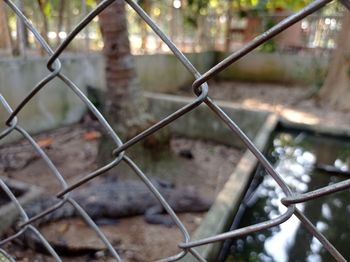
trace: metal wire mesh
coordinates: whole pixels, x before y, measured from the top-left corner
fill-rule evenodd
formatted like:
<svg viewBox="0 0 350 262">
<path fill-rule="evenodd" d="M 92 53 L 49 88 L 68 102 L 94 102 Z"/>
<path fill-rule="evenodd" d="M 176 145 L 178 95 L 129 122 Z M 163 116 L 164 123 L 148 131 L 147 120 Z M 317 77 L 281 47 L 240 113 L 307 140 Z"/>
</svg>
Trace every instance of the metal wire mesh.
<svg viewBox="0 0 350 262">
<path fill-rule="evenodd" d="M 66 204 L 72 205 L 89 226 L 94 230 L 97 235 L 103 242 L 113 258 L 118 261 L 122 260 L 118 253 L 96 224 L 70 195 L 71 191 L 90 180 L 103 174 L 120 163 L 125 162 L 145 184 L 159 201 L 182 233 L 183 241 L 177 244 L 181 252 L 169 257 L 163 258 L 162 261 L 177 261 L 189 253 L 200 261 L 205 261 L 194 248 L 211 243 L 241 236 L 276 226 L 288 220 L 294 214 L 313 236 L 317 238 L 337 261 L 345 261 L 345 259 L 337 250 L 316 228 L 302 213 L 295 205 L 301 203 L 350 188 L 350 179 L 318 189 L 314 191 L 301 194 L 294 193 L 263 155 L 233 120 L 228 117 L 223 111 L 208 95 L 208 86 L 206 82 L 230 65 L 250 52 L 257 47 L 295 23 L 323 7 L 333 0 L 318 0 L 314 1 L 301 10 L 282 21 L 235 52 L 203 74 L 199 73 L 186 57 L 160 29 L 134 0 L 124 0 L 152 29 L 170 49 L 177 58 L 183 65 L 195 78 L 192 88 L 197 97 L 193 101 L 124 143 L 101 114 L 78 87 L 65 75 L 61 71 L 60 56 L 67 46 L 86 25 L 102 11 L 115 1 L 113 0 L 104 0 L 80 22 L 57 49 L 53 51 L 38 31 L 11 0 L 3 0 L 16 14 L 24 22 L 26 27 L 33 33 L 37 41 L 50 56 L 47 66 L 50 73 L 40 81 L 15 109 L 11 108 L 4 97 L 0 94 L 0 103 L 10 115 L 6 121 L 6 128 L 0 132 L 0 139 L 4 138 L 13 132 L 17 132 L 26 139 L 37 153 L 44 161 L 54 177 L 60 182 L 62 190 L 56 196 L 60 201 L 54 206 L 34 217 L 28 217 L 25 211 L 13 193 L 4 181 L 0 180 L 0 186 L 16 207 L 19 212 L 23 222 L 16 233 L 5 239 L 0 240 L 0 247 L 6 243 L 14 240 L 28 230 L 34 232 L 55 260 L 61 261 L 61 259 L 50 244 L 41 234 L 34 225 L 35 221 Z M 285 196 L 281 201 L 287 208 L 286 212 L 278 217 L 264 222 L 202 239 L 193 241 L 184 225 L 150 180 L 134 162 L 123 152 L 128 148 L 202 104 L 206 104 L 243 142 L 249 150 L 253 153 L 260 163 L 283 190 Z M 42 89 L 55 78 L 59 79 L 81 99 L 102 125 L 107 135 L 111 137 L 115 144 L 116 148 L 113 153 L 114 157 L 113 161 L 89 174 L 75 184 L 68 185 L 61 174 L 44 151 L 20 124 L 16 117 L 18 113 L 25 109 L 26 104 Z M 0 259 L 5 259 L 9 255 L 0 249 Z M 343 0 L 342 3 L 346 6 L 347 1 Z"/>
</svg>

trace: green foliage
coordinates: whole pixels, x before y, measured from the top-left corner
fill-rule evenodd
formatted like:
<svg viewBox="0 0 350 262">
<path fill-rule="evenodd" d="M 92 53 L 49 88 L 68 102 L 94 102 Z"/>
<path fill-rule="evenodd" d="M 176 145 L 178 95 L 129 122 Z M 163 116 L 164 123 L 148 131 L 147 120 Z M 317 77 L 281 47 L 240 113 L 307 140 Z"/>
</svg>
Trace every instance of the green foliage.
<svg viewBox="0 0 350 262">
<path fill-rule="evenodd" d="M 260 50 L 264 52 L 268 52 L 271 53 L 276 51 L 277 50 L 277 46 L 276 42 L 274 38 L 272 38 L 265 42 L 260 46 Z M 271 28 L 275 25 L 275 21 L 273 19 L 269 19 L 266 23 L 265 28 L 265 30 L 267 30 Z"/>
<path fill-rule="evenodd" d="M 207 14 L 208 9 L 210 0 L 188 0 L 188 5 L 185 11 L 185 21 L 190 25 L 194 27 L 197 27 L 198 25 L 198 19 L 199 15 L 203 15 Z"/>
<path fill-rule="evenodd" d="M 311 0 L 263 0 L 260 2 L 265 2 L 264 5 L 264 6 L 267 11 L 272 10 L 297 10 L 303 8 L 303 7 L 311 2 Z"/>
<path fill-rule="evenodd" d="M 260 51 L 268 53 L 272 53 L 276 51 L 277 50 L 277 46 L 276 42 L 272 39 L 273 40 L 269 40 L 262 44 L 259 49 Z"/>
<path fill-rule="evenodd" d="M 96 3 L 96 0 L 86 0 L 86 5 L 91 8 L 95 7 Z"/>
<path fill-rule="evenodd" d="M 50 17 L 52 14 L 52 5 L 51 1 L 41 1 L 44 2 L 44 8 L 43 10 L 46 17 Z"/>
<path fill-rule="evenodd" d="M 220 13 L 224 12 L 230 9 L 240 13 L 242 17 L 246 16 L 249 12 L 250 15 L 257 15 L 263 12 L 270 12 L 286 10 L 298 10 L 306 5 L 312 1 L 310 0 L 229 0 L 224 2 L 217 0 L 188 0 L 186 9 L 185 10 L 185 21 L 193 27 L 197 27 L 198 23 L 198 17 L 201 15 L 207 15 L 209 11 L 207 9 L 211 8 Z"/>
<path fill-rule="evenodd" d="M 227 4 L 237 8 L 244 9 L 252 9 L 267 10 L 265 11 L 280 9 L 296 10 L 301 8 L 311 2 L 311 0 L 228 0 Z M 208 7 L 209 6 L 213 7 L 218 6 L 218 0 L 188 0 L 188 5 L 189 7 L 199 11 Z"/>
</svg>

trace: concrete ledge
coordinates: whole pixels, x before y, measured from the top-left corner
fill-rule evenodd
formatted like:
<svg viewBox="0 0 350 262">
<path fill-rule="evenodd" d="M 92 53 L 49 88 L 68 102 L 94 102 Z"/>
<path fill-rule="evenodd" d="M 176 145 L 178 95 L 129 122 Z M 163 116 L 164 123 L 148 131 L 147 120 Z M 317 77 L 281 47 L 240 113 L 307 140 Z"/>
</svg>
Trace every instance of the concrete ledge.
<svg viewBox="0 0 350 262">
<path fill-rule="evenodd" d="M 239 207 L 240 202 L 250 182 L 258 161 L 252 153 L 248 149 L 238 164 L 235 170 L 226 183 L 223 189 L 219 194 L 216 200 L 198 228 L 193 235 L 192 240 L 197 240 L 213 236 L 227 231 Z M 263 151 L 269 139 L 278 122 L 278 117 L 275 115 L 270 115 L 263 126 L 262 126 L 253 142 L 259 150 Z M 215 243 L 201 246 L 196 249 L 202 257 L 209 261 L 214 261 L 218 255 L 222 245 L 222 241 Z M 197 261 L 192 255 L 187 255 L 180 261 L 190 262 Z"/>
<path fill-rule="evenodd" d="M 184 136 L 191 138 L 208 139 L 220 143 L 240 148 L 244 148 L 243 144 L 235 134 L 205 105 L 200 105 L 199 107 L 181 117 L 169 125 L 173 135 Z M 236 104 L 228 102 L 216 101 L 216 102 L 225 112 L 230 118 L 234 120 L 247 135 L 252 140 L 258 133 L 260 129 L 264 124 L 270 113 L 266 111 L 246 109 Z M 146 92 L 145 96 L 148 102 L 148 111 L 158 119 L 162 119 L 194 100 L 196 98 L 191 98 L 171 95 L 167 95 L 156 93 L 152 93 Z"/>
<path fill-rule="evenodd" d="M 349 138 L 350 136 L 350 129 L 343 127 L 336 127 L 328 125 L 322 124 L 307 124 L 299 123 L 288 120 L 284 118 L 280 118 L 279 121 L 279 126 L 288 129 L 301 130 L 318 135 L 322 135 L 333 136 L 340 138 Z"/>
</svg>

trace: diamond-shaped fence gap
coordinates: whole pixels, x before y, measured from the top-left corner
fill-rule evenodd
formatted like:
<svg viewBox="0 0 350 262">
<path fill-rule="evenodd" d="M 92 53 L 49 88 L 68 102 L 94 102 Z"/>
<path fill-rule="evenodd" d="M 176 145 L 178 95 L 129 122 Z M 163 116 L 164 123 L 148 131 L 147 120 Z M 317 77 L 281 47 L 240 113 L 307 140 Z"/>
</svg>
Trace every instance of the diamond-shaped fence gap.
<svg viewBox="0 0 350 262">
<path fill-rule="evenodd" d="M 17 115 L 22 126 L 25 126 L 29 132 L 38 132 L 38 130 L 48 130 L 57 127 L 59 123 L 64 123 L 65 125 L 75 123 L 81 119 L 86 110 L 85 104 L 81 102 L 79 98 L 75 96 L 69 88 L 58 79 L 55 78 L 45 85 L 46 86 L 32 98 L 23 106 L 23 110 L 20 110 Z M 21 91 L 14 91 L 17 95 Z M 24 87 L 24 84 L 20 85 Z M 28 117 L 34 115 L 34 117 Z"/>
<path fill-rule="evenodd" d="M 34 97 L 38 92 L 50 82 L 57 76 L 58 70 L 57 71 L 48 75 L 35 85 L 32 90 L 23 92 L 27 93 L 27 94 L 24 99 L 20 101 L 21 102 L 16 101 L 16 106 L 13 113 L 11 115 L 7 121 L 8 124 L 11 121 L 13 117 L 19 114 L 23 107 L 24 108 L 30 101 L 34 101 L 31 103 L 38 103 L 38 102 Z M 23 90 L 20 90 L 21 86 L 23 86 L 23 84 L 16 82 L 18 83 L 15 83 L 14 89 L 17 89 L 17 92 Z M 35 110 L 37 109 L 30 108 L 26 110 Z M 23 78 L 18 80 L 18 81 L 23 80 Z M 48 121 L 50 121 L 50 118 L 48 118 Z"/>
<path fill-rule="evenodd" d="M 187 230 L 174 211 L 167 202 L 161 194 L 148 178 L 138 167 L 130 158 L 126 157 L 125 156 L 124 160 L 127 164 L 135 173 L 146 185 L 148 188 L 157 199 L 161 205 L 164 209 L 170 216 L 175 225 L 178 227 L 182 234 L 185 242 L 189 242 L 190 236 Z M 168 258 L 169 260 L 167 261 L 171 261 L 176 260 L 182 257 L 187 253 L 182 251 L 178 254 Z M 197 257 L 200 257 L 199 253 Z M 191 251 L 194 252 L 196 251 Z"/>
<path fill-rule="evenodd" d="M 194 88 L 199 86 L 216 75 L 223 70 L 261 45 L 267 41 L 285 30 L 297 22 L 301 20 L 307 16 L 317 11 L 333 0 L 315 0 L 301 10 L 294 14 L 286 18 L 265 32 L 255 38 L 251 41 L 246 44 L 241 48 L 231 54 L 226 58 L 205 73 L 203 75 L 201 78 L 196 80 L 193 84 Z"/>
<path fill-rule="evenodd" d="M 282 189 L 288 197 L 293 195 L 293 193 L 282 178 L 274 169 L 271 164 L 264 156 L 254 145 L 253 143 L 245 134 L 236 124 L 233 120 L 228 117 L 222 110 L 209 99 L 206 100 L 209 102 L 206 102 L 211 109 L 227 124 L 232 131 L 236 133 L 245 144 L 250 151 L 254 154 L 261 164 L 265 169 L 273 178 Z M 279 218 L 279 222 L 276 218 L 276 221 L 270 220 L 272 222 L 271 226 L 268 226 L 269 222 L 264 223 L 253 226 L 246 228 L 246 233 L 256 231 L 280 224 L 284 222 L 294 213 L 303 223 L 307 230 L 319 240 L 323 245 L 332 255 L 334 257 L 341 261 L 345 260 L 340 253 L 336 249 L 316 228 L 299 210 L 292 205 L 290 205 L 287 212 Z M 194 246 L 212 242 L 212 241 L 219 240 L 227 239 L 229 237 L 234 237 L 239 236 L 244 233 L 245 228 L 241 234 L 240 230 L 242 229 L 237 229 L 230 233 L 225 233 L 217 237 L 209 238 L 206 240 L 194 241 L 195 245 Z M 186 247 L 190 247 L 193 245 L 189 245 Z"/>
<path fill-rule="evenodd" d="M 0 241 L 0 245 L 6 244 L 7 243 L 19 237 L 23 234 L 25 234 L 26 229 L 27 230 L 31 230 L 39 239 L 47 250 L 56 260 L 60 260 L 59 256 L 57 254 L 52 248 L 50 244 L 47 241 L 35 228 L 30 225 L 22 229 L 18 230 L 14 235 L 7 237 L 7 238 Z M 0 187 L 5 193 L 11 201 L 15 206 L 23 220 L 26 221 L 28 220 L 28 217 L 15 195 L 5 183 L 1 178 L 0 180 Z"/>
<path fill-rule="evenodd" d="M 98 119 L 105 129 L 107 133 L 111 136 L 117 145 L 120 145 L 121 143 L 120 139 L 100 113 L 96 108 L 80 89 L 68 78 L 62 74 L 58 74 L 61 69 L 61 64 L 57 58 L 58 52 L 62 52 L 63 46 L 67 46 L 72 39 L 73 39 L 72 35 L 75 34 L 76 35 L 81 29 L 78 27 L 75 29 L 73 31 L 60 46 L 57 50 L 55 54 L 54 53 L 44 39 L 40 34 L 25 16 L 17 7 L 13 2 L 8 0 L 4 0 L 19 17 L 20 17 L 27 27 L 34 35 L 36 39 L 40 44 L 44 48 L 48 54 L 53 55 L 48 62 L 48 69 L 59 75 L 57 76 L 69 87 L 73 90 L 80 99 L 82 99 L 87 106 Z M 48 82 L 53 78 L 50 77 L 42 80 L 29 96 L 21 103 L 20 107 L 24 106 L 26 102 Z M 102 11 L 105 7 L 109 5 L 112 1 L 103 1 L 100 6 L 90 13 L 89 20 L 96 16 L 96 14 Z M 11 116 L 14 117 L 16 112 Z M 18 111 L 22 108 L 18 108 L 17 111 Z M 10 118 L 7 122 L 8 122 L 12 119 Z"/>
</svg>

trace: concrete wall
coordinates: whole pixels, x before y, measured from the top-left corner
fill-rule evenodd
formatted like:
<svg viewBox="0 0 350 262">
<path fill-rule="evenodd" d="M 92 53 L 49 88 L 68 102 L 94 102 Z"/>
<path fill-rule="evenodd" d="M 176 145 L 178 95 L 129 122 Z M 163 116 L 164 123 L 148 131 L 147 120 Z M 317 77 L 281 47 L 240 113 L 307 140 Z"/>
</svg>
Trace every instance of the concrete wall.
<svg viewBox="0 0 350 262">
<path fill-rule="evenodd" d="M 136 56 L 136 67 L 140 83 L 143 89 L 148 91 L 165 92 L 176 92 L 181 87 L 191 86 L 194 80 L 194 78 L 185 68 L 175 56 L 170 54 L 155 54 L 157 55 Z M 187 54 L 186 56 L 197 69 L 199 72 L 203 73 L 211 68 L 216 63 L 216 54 L 213 52 L 204 52 L 206 53 L 194 54 Z"/>
<path fill-rule="evenodd" d="M 226 80 L 237 80 L 255 82 L 267 82 L 285 84 L 309 84 L 318 83 L 324 79 L 327 69 L 329 61 L 328 56 L 318 56 L 310 54 L 302 54 L 298 55 L 285 53 L 272 53 L 252 52 L 232 65 L 222 72 L 220 73 L 219 78 Z M 222 52 L 219 56 L 220 61 L 229 55 Z"/>
<path fill-rule="evenodd" d="M 31 132 L 38 132 L 59 126 L 76 122 L 80 119 L 86 109 L 84 105 L 61 80 L 55 79 L 40 91 L 18 116 L 20 125 Z M 38 82 L 50 73 L 46 68 L 46 64 L 47 58 L 42 58 L 21 59 L 4 59 L 0 60 L 0 92 L 14 109 Z M 136 66 L 141 86 L 144 90 L 175 92 L 179 86 L 191 85 L 194 79 L 174 56 L 168 55 L 148 55 L 146 56 L 136 56 Z M 89 55 L 87 56 L 71 54 L 61 57 L 63 71 L 85 94 L 87 85 L 101 89 L 105 89 L 104 62 L 102 55 Z M 215 62 L 215 54 L 209 52 L 201 54 L 189 54 L 188 57 L 200 71 L 207 71 Z M 2 106 L 0 109 L 0 119 L 6 119 L 8 115 Z"/>
<path fill-rule="evenodd" d="M 76 122 L 80 119 L 85 110 L 85 106 L 62 81 L 58 79 L 54 79 L 35 96 L 25 107 L 18 116 L 20 125 L 29 131 L 34 132 L 42 131 L 62 125 Z M 14 109 L 32 89 L 39 82 L 50 73 L 46 68 L 46 58 L 24 59 L 9 59 L 0 61 L 0 92 Z M 74 83 L 85 92 L 87 85 L 100 86 L 104 85 L 104 78 L 99 76 L 103 74 L 102 67 L 102 60 L 98 57 L 92 57 L 70 56 L 61 59 L 63 67 L 63 73 L 73 80 Z M 1 105 L 0 114 L 0 119 L 5 119 L 9 116 Z"/>
</svg>

